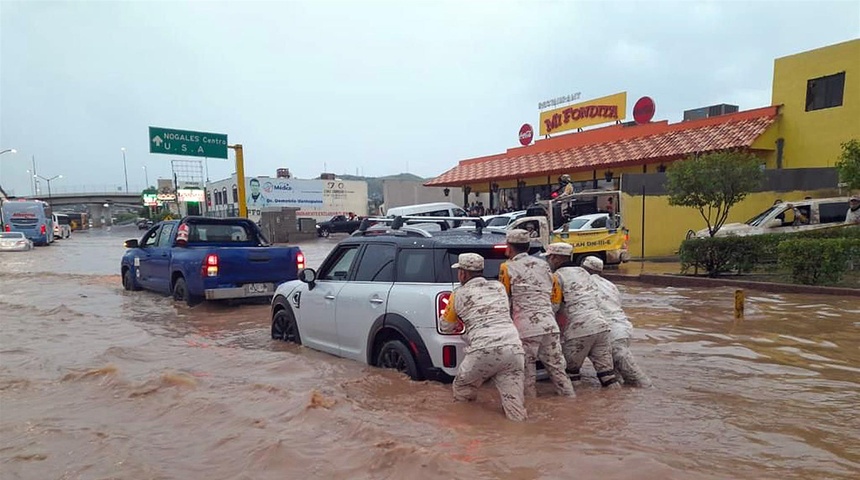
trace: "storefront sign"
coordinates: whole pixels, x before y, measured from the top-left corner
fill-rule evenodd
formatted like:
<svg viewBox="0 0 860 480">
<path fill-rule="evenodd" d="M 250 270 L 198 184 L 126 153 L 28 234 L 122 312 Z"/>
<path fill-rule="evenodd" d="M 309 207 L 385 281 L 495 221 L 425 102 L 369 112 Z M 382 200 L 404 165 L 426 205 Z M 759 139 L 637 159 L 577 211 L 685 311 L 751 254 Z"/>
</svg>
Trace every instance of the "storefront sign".
<svg viewBox="0 0 860 480">
<path fill-rule="evenodd" d="M 205 201 L 205 194 L 203 190 L 197 189 L 178 189 L 177 191 L 178 197 L 180 202 L 194 202 L 201 203 Z"/>
<path fill-rule="evenodd" d="M 540 116 L 540 135 L 546 135 L 596 125 L 609 122 L 622 120 L 626 118 L 626 91 L 616 94 L 581 103 L 543 112 Z"/>
<path fill-rule="evenodd" d="M 157 194 L 151 193 L 146 193 L 142 195 L 143 201 L 143 205 L 146 206 L 152 207 L 153 206 L 158 206 L 159 202 L 158 201 Z"/>
<path fill-rule="evenodd" d="M 644 96 L 635 103 L 633 111 L 633 117 L 637 124 L 645 124 L 651 121 L 655 113 L 655 103 L 650 97 Z"/>
<path fill-rule="evenodd" d="M 576 92 L 576 93 L 559 97 L 539 103 L 539 109 L 547 108 L 566 103 L 569 103 L 578 100 L 581 96 L 581 92 Z"/>
<path fill-rule="evenodd" d="M 174 194 L 166 193 L 159 193 L 157 196 L 157 201 L 162 202 L 176 201 L 176 197 Z"/>
<path fill-rule="evenodd" d="M 525 124 L 520 127 L 519 133 L 519 141 L 522 146 L 527 146 L 532 142 L 534 134 L 532 126 L 529 124 Z"/>
</svg>

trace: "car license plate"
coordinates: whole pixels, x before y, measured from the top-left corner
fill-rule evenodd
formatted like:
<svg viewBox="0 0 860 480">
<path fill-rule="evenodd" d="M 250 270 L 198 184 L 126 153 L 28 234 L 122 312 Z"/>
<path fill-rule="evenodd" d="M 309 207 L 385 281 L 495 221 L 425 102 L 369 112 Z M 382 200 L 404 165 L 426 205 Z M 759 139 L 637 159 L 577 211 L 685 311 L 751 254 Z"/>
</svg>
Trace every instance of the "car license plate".
<svg viewBox="0 0 860 480">
<path fill-rule="evenodd" d="M 267 293 L 271 292 L 271 284 L 263 283 L 253 283 L 251 284 L 245 284 L 244 286 L 246 293 L 251 294 Z"/>
</svg>

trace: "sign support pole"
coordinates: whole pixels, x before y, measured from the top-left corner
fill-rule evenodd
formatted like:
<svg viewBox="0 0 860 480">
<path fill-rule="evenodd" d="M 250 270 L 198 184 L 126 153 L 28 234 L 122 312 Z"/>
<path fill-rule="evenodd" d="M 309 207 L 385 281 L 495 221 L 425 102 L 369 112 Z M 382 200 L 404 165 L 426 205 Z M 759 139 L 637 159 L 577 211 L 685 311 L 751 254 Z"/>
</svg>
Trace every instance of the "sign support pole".
<svg viewBox="0 0 860 480">
<path fill-rule="evenodd" d="M 243 148 L 241 144 L 238 144 L 227 147 L 234 150 L 236 159 L 235 161 L 236 165 L 237 184 L 239 211 L 239 217 L 244 218 L 248 218 L 246 198 L 245 187 L 245 181 L 243 152 Z"/>
</svg>

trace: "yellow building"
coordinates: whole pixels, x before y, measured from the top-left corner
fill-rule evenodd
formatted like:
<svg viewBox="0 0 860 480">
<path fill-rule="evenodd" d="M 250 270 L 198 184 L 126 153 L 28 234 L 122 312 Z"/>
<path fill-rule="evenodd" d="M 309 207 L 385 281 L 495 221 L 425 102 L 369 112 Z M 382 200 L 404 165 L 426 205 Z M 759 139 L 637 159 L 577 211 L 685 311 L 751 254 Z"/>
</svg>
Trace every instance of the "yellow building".
<svg viewBox="0 0 860 480">
<path fill-rule="evenodd" d="M 785 140 L 781 168 L 833 167 L 841 152 L 840 144 L 852 139 L 860 139 L 860 39 L 853 40 L 776 59 L 774 63 L 772 94 L 772 105 L 781 105 L 780 118 L 776 125 L 776 136 Z"/>
<path fill-rule="evenodd" d="M 832 169 L 841 151 L 841 143 L 853 138 L 860 139 L 860 43 L 858 39 L 781 58 L 775 59 L 772 106 L 669 124 L 665 121 L 623 122 L 626 117 L 626 94 L 607 97 L 541 114 L 541 128 L 576 131 L 539 140 L 498 154 L 464 160 L 425 185 L 463 188 L 463 203 L 470 203 L 469 194 L 495 192 L 489 206 L 522 208 L 538 197 L 547 199 L 557 187 L 559 175 L 568 174 L 578 189 L 622 190 L 620 210 L 626 227 L 630 229 L 630 252 L 632 257 L 655 257 L 673 255 L 688 231 L 703 229 L 706 225 L 696 209 L 669 206 L 663 183 L 663 171 L 674 162 L 703 153 L 736 149 L 752 152 L 760 157 L 769 179 L 760 192 L 753 193 L 731 211 L 728 222 L 743 222 L 772 205 L 774 201 L 838 195 L 836 171 Z M 581 126 L 575 123 L 585 114 L 615 118 L 615 125 L 584 130 L 580 127 L 608 120 L 588 118 Z M 601 211 L 603 200 L 595 197 L 592 208 Z"/>
</svg>

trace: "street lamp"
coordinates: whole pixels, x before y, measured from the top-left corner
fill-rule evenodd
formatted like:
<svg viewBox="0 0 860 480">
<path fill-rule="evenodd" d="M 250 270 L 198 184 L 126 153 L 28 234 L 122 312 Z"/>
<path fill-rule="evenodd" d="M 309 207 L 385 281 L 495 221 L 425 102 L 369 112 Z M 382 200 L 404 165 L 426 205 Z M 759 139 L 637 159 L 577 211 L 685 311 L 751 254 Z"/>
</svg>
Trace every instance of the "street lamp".
<svg viewBox="0 0 860 480">
<path fill-rule="evenodd" d="M 11 153 L 13 154 L 17 153 L 17 150 L 13 148 L 9 148 L 11 149 L 5 149 L 1 151 L 0 150 L 0 155 L 4 154 L 5 153 Z"/>
<path fill-rule="evenodd" d="M 34 175 L 34 178 L 38 178 L 43 180 L 47 182 L 48 188 L 49 199 L 48 200 L 49 205 L 51 205 L 51 200 L 52 196 L 51 191 L 51 182 L 54 180 L 63 178 L 62 177 L 62 175 L 57 175 L 53 177 L 49 178 L 44 177 L 39 175 Z"/>
<path fill-rule="evenodd" d="M 122 154 L 123 158 L 124 167 L 125 185 L 125 192 L 128 193 L 128 181 L 127 174 L 126 157 L 126 153 L 125 155 L 126 150 L 125 147 L 121 147 Z"/>
<path fill-rule="evenodd" d="M 145 189 L 147 189 L 149 188 L 148 177 L 148 173 L 147 168 L 145 165 L 142 167 L 145 173 L 145 179 L 146 183 L 145 185 Z"/>
</svg>

